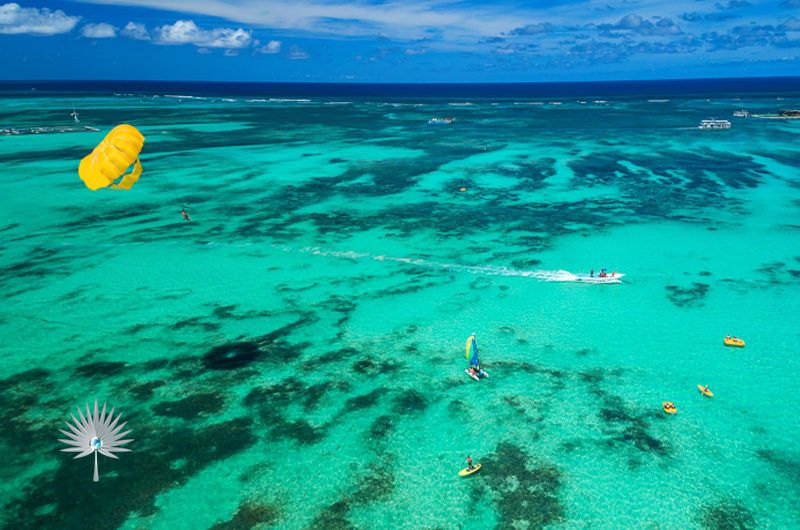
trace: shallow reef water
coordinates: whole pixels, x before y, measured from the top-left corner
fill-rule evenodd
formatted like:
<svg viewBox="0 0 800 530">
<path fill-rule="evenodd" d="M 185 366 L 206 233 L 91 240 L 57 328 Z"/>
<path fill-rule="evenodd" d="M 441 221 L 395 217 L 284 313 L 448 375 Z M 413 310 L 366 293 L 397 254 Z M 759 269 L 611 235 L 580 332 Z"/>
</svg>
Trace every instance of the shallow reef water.
<svg viewBox="0 0 800 530">
<path fill-rule="evenodd" d="M 246 97 L 188 99 L 94 93 L 74 98 L 82 120 L 102 132 L 4 137 L 0 143 L 0 407 L 0 527 L 77 529 L 92 528 L 297 529 L 615 529 L 620 527 L 706 530 L 800 528 L 800 428 L 793 409 L 800 400 L 797 316 L 800 312 L 800 207 L 800 123 L 736 118 L 730 130 L 700 131 L 698 121 L 744 107 L 771 109 L 775 96 L 708 94 L 649 103 L 646 97 L 563 99 L 558 106 L 511 99 L 450 100 L 445 98 L 328 101 L 248 101 Z M 111 127 L 125 121 L 144 132 L 143 175 L 131 190 L 88 190 L 77 176 L 77 164 Z M 133 440 L 118 460 L 99 456 L 99 483 L 92 482 L 92 457 L 73 459 L 58 440 L 71 414 L 97 399 L 117 408 Z M 39 121 L 68 118 L 73 94 L 8 94 L 0 118 Z M 465 340 L 474 332 L 487 378 L 476 381 L 466 375 Z M 602 267 L 626 275 L 617 283 L 587 285 L 564 280 Z M 458 477 L 468 455 L 483 468 L 472 476 Z M 745 348 L 725 348 L 726 333 L 745 339 Z M 450 125 L 428 125 L 433 116 L 455 117 Z M 785 94 L 781 104 L 800 106 L 797 94 Z M 663 401 L 675 402 L 677 415 L 662 412 Z M 698 384 L 709 385 L 715 397 L 700 395 Z"/>
</svg>

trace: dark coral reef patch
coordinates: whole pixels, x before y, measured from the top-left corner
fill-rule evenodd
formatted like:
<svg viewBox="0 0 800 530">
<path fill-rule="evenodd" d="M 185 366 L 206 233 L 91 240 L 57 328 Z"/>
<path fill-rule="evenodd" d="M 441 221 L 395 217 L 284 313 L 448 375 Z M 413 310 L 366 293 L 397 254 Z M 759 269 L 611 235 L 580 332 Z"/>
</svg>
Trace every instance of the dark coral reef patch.
<svg viewBox="0 0 800 530">
<path fill-rule="evenodd" d="M 249 530 L 263 524 L 262 527 L 275 526 L 279 521 L 280 511 L 279 507 L 273 504 L 266 504 L 253 499 L 248 499 L 240 504 L 230 520 L 213 525 L 210 530 Z"/>
<path fill-rule="evenodd" d="M 543 529 L 564 521 L 565 517 L 565 507 L 559 496 L 562 483 L 562 473 L 555 465 L 531 459 L 520 447 L 504 441 L 498 445 L 494 453 L 482 461 L 481 479 L 494 494 L 498 521 L 497 530 L 510 530 L 520 528 Z"/>
<path fill-rule="evenodd" d="M 707 530 L 754 530 L 758 527 L 752 513 L 744 505 L 740 500 L 732 499 L 724 499 L 712 504 L 705 504 L 701 509 L 697 517 L 699 523 L 702 529 Z"/>
<path fill-rule="evenodd" d="M 678 307 L 692 307 L 702 305 L 703 301 L 709 289 L 709 285 L 697 282 L 693 282 L 690 287 L 683 288 L 676 286 L 666 286 L 667 294 L 670 301 Z"/>
<path fill-rule="evenodd" d="M 152 409 L 158 415 L 163 416 L 180 418 L 186 420 L 193 420 L 202 415 L 214 414 L 222 410 L 225 400 L 221 392 L 209 392 L 192 395 L 177 401 L 166 402 L 155 405 Z"/>
</svg>

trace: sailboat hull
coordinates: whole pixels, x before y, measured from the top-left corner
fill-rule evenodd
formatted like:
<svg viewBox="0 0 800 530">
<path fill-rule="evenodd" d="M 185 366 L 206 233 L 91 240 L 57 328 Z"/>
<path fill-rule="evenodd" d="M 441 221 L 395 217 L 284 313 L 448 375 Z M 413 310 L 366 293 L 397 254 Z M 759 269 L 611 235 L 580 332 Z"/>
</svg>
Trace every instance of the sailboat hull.
<svg viewBox="0 0 800 530">
<path fill-rule="evenodd" d="M 484 376 L 488 378 L 488 373 L 484 372 L 486 371 L 481 370 L 478 375 L 473 374 L 469 369 L 464 369 L 465 373 L 477 381 L 479 380 L 480 376 Z"/>
</svg>

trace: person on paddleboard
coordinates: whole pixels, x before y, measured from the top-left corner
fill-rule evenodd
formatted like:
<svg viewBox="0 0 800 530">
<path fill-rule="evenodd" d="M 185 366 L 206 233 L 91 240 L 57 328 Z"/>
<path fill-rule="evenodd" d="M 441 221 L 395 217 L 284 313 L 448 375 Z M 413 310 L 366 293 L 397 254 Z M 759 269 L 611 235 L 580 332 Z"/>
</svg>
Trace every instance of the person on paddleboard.
<svg viewBox="0 0 800 530">
<path fill-rule="evenodd" d="M 473 468 L 471 456 L 467 455 L 468 470 L 474 469 Z"/>
</svg>

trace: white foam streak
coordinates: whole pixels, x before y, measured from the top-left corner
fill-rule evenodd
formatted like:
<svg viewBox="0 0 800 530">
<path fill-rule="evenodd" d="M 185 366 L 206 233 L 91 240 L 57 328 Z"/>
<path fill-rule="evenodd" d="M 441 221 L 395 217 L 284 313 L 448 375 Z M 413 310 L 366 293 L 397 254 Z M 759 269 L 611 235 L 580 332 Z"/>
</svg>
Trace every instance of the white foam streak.
<svg viewBox="0 0 800 530">
<path fill-rule="evenodd" d="M 481 275 L 519 276 L 533 278 L 546 281 L 576 281 L 576 276 L 568 271 L 560 270 L 555 271 L 535 270 L 520 270 L 502 267 L 487 265 L 476 266 L 460 264 L 447 263 L 418 259 L 388 256 L 384 255 L 375 255 L 368 253 L 360 253 L 352 251 L 337 251 L 315 247 L 305 247 L 298 251 L 321 256 L 326 256 L 350 259 L 370 259 L 378 261 L 402 263 L 414 266 L 436 269 L 442 269 Z M 288 247 L 283 247 L 284 251 L 293 252 L 296 251 Z"/>
</svg>

